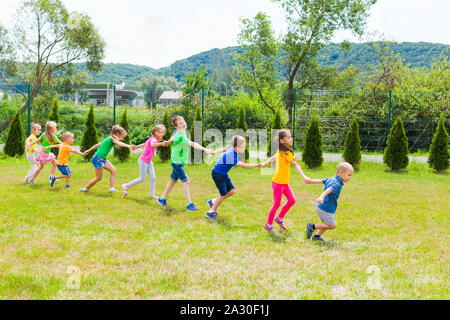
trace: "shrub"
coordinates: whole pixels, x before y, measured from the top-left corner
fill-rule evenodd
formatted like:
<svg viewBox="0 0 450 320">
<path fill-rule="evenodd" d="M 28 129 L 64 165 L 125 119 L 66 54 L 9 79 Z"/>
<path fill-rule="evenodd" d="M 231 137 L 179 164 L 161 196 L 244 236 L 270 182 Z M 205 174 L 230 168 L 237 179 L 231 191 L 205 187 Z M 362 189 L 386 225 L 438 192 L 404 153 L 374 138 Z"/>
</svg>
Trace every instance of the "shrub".
<svg viewBox="0 0 450 320">
<path fill-rule="evenodd" d="M 94 108 L 94 107 L 91 103 L 86 123 L 86 128 L 83 134 L 83 136 L 81 146 L 81 151 L 83 151 L 87 150 L 94 145 L 98 143 L 99 138 L 98 137 L 98 133 L 95 125 Z M 89 161 L 91 160 L 93 156 L 96 151 L 92 150 L 85 158 Z"/>
<path fill-rule="evenodd" d="M 281 113 L 279 109 L 278 108 L 275 114 L 272 126 L 268 128 L 268 134 L 267 132 L 268 137 L 267 150 L 267 156 L 270 157 L 277 152 L 275 151 L 277 150 L 271 150 L 272 140 L 272 135 L 271 131 L 274 130 L 278 130 L 282 129 L 281 118 Z"/>
<path fill-rule="evenodd" d="M 120 120 L 119 125 L 126 130 L 128 134 L 125 137 L 122 141 L 122 142 L 126 144 L 130 144 L 130 128 L 128 120 L 128 110 L 125 106 L 125 109 Z M 114 151 L 114 156 L 118 158 L 120 160 L 119 161 L 123 162 L 127 161 L 130 157 L 130 149 L 125 147 L 119 147 L 115 146 Z"/>
<path fill-rule="evenodd" d="M 403 125 L 401 117 L 399 116 L 392 126 L 390 133 L 388 137 L 387 144 L 384 154 L 383 160 L 386 165 L 391 169 L 397 171 L 403 169 L 407 167 L 409 162 L 408 153 L 408 142 Z"/>
<path fill-rule="evenodd" d="M 194 130 L 195 126 L 195 121 L 197 121 L 201 122 L 202 118 L 201 107 L 196 108 L 196 115 L 193 123 L 190 130 L 190 140 L 192 141 L 199 142 L 195 140 Z M 191 163 L 193 164 L 198 164 L 198 160 L 197 163 L 193 160 L 195 160 L 195 153 L 203 155 L 203 151 L 199 150 L 191 149 L 190 158 L 191 156 Z M 204 139 L 204 129 L 202 125 L 201 140 L 200 144 L 204 147 L 206 146 L 206 143 Z M 201 158 L 201 162 L 199 163 L 203 163 L 203 156 Z M 197 156 L 197 159 L 199 159 L 199 156 Z"/>
<path fill-rule="evenodd" d="M 171 155 L 172 145 L 171 144 L 167 147 L 165 147 L 157 148 L 158 155 L 161 161 L 164 162 L 170 160 Z M 167 110 L 164 114 L 163 120 L 163 124 L 166 128 L 166 133 L 163 137 L 164 142 L 165 141 L 170 139 L 172 134 L 170 121 L 169 120 L 169 113 Z"/>
<path fill-rule="evenodd" d="M 346 136 L 343 155 L 343 159 L 347 162 L 351 164 L 357 169 L 359 165 L 361 160 L 361 144 L 359 134 L 359 127 L 358 123 L 356 119 L 354 119 Z"/>
<path fill-rule="evenodd" d="M 23 155 L 25 151 L 25 135 L 23 126 L 21 121 L 20 108 L 16 114 L 13 120 L 10 124 L 10 128 L 6 142 L 4 148 L 4 153 L 12 157 L 19 156 Z"/>
<path fill-rule="evenodd" d="M 441 113 L 437 128 L 434 134 L 430 148 L 428 162 L 430 166 L 439 172 L 446 170 L 449 166 L 448 136 L 448 134 L 445 128 L 445 117 L 444 113 Z"/>
<path fill-rule="evenodd" d="M 322 153 L 323 149 L 322 140 L 321 134 L 319 128 L 319 119 L 313 116 L 307 129 L 305 137 L 304 149 L 302 155 L 302 161 L 310 168 L 314 168 L 322 166 L 323 160 Z"/>
<path fill-rule="evenodd" d="M 242 105 L 239 109 L 239 116 L 236 124 L 236 128 L 238 129 L 242 129 L 244 133 L 244 135 L 247 131 L 247 125 L 245 119 L 246 112 L 245 111 L 245 107 L 243 106 Z M 248 162 L 249 158 L 249 149 L 248 138 L 246 138 L 247 145 L 245 151 L 245 162 Z"/>
</svg>

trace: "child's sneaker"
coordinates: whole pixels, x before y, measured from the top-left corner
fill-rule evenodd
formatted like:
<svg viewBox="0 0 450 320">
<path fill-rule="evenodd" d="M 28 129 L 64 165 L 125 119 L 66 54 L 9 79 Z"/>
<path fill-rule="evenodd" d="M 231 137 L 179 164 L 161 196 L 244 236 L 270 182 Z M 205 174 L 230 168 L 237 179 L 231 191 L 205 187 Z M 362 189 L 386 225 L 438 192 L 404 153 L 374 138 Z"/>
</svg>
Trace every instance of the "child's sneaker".
<svg viewBox="0 0 450 320">
<path fill-rule="evenodd" d="M 211 210 L 214 205 L 215 200 L 214 202 L 213 199 L 211 199 L 207 201 L 207 203 L 210 208 Z"/>
<path fill-rule="evenodd" d="M 24 185 L 25 184 L 29 183 L 29 178 L 25 178 L 23 181 Z"/>
<path fill-rule="evenodd" d="M 216 211 L 214 212 L 208 212 L 204 215 L 208 218 L 211 219 L 217 219 L 218 215 Z"/>
<path fill-rule="evenodd" d="M 81 187 L 80 192 L 88 192 L 88 189 L 86 188 L 82 188 Z"/>
<path fill-rule="evenodd" d="M 278 217 L 274 220 L 274 221 L 279 224 L 282 229 L 287 230 L 287 228 L 283 221 L 283 220 Z"/>
<path fill-rule="evenodd" d="M 314 224 L 310 223 L 307 223 L 306 230 L 306 235 L 307 239 L 310 239 L 314 231 Z"/>
<path fill-rule="evenodd" d="M 127 188 L 126 184 L 124 184 L 122 185 L 124 197 L 127 197 L 128 195 L 128 186 Z"/>
<path fill-rule="evenodd" d="M 191 203 L 187 206 L 187 210 L 190 211 L 195 211 L 199 209 L 192 203 Z"/>
<path fill-rule="evenodd" d="M 63 188 L 67 189 L 71 189 L 73 188 L 69 185 L 65 185 L 65 187 Z"/>
<path fill-rule="evenodd" d="M 109 193 L 113 193 L 120 192 L 120 191 L 114 188 L 110 188 L 109 191 Z"/>
<path fill-rule="evenodd" d="M 264 226 L 264 230 L 265 228 L 268 232 L 272 232 L 274 230 L 273 226 L 271 226 L 266 223 Z"/>
<path fill-rule="evenodd" d="M 162 206 L 167 206 L 167 202 L 166 199 L 160 198 L 159 198 L 157 202 Z"/>
<path fill-rule="evenodd" d="M 31 184 L 35 184 L 35 180 L 33 179 L 29 179 L 29 183 Z"/>
<path fill-rule="evenodd" d="M 49 178 L 51 187 L 53 187 L 54 184 L 56 180 L 55 176 L 50 176 Z"/>
<path fill-rule="evenodd" d="M 324 243 L 327 241 L 320 236 L 315 235 L 312 237 L 312 241 L 320 241 L 320 242 Z"/>
</svg>

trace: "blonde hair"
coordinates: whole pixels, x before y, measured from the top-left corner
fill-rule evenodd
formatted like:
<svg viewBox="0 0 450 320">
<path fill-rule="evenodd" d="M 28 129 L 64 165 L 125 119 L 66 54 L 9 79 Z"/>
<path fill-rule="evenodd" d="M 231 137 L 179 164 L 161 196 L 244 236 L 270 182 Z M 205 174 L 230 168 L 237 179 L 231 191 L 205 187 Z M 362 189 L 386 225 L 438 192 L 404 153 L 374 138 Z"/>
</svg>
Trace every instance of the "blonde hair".
<svg viewBox="0 0 450 320">
<path fill-rule="evenodd" d="M 126 136 L 127 135 L 127 131 L 122 127 L 119 125 L 114 125 L 112 128 L 112 132 L 111 130 L 112 135 L 122 135 Z"/>
<path fill-rule="evenodd" d="M 30 126 L 31 130 L 34 130 L 38 128 L 40 129 L 41 128 L 40 124 L 31 122 Z"/>
<path fill-rule="evenodd" d="M 74 134 L 68 131 L 66 132 L 62 135 L 63 142 L 64 141 L 69 137 L 72 137 L 73 139 L 74 135 Z"/>
<path fill-rule="evenodd" d="M 152 135 L 153 135 L 158 131 L 166 131 L 166 127 L 164 125 L 158 124 L 160 125 L 155 125 L 152 129 Z"/>
<path fill-rule="evenodd" d="M 338 164 L 336 171 L 336 173 L 351 171 L 354 171 L 354 169 L 352 165 L 350 163 L 346 162 L 342 162 Z"/>
<path fill-rule="evenodd" d="M 55 141 L 53 137 L 53 134 L 50 133 L 50 128 L 55 127 L 56 130 L 57 126 L 56 122 L 52 121 L 48 121 L 45 126 L 45 136 L 48 142 L 52 143 L 53 145 L 55 142 Z"/>
<path fill-rule="evenodd" d="M 239 135 L 236 135 L 232 137 L 231 141 L 231 145 L 234 147 L 238 147 L 242 145 L 244 142 L 245 144 L 245 138 Z"/>
</svg>

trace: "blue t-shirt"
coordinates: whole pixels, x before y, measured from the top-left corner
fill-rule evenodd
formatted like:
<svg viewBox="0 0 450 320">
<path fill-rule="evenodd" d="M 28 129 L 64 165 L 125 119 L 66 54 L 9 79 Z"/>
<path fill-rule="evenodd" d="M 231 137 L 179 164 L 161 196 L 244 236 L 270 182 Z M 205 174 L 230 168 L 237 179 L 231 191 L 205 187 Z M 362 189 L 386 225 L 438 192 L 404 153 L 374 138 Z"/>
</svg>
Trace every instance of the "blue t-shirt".
<svg viewBox="0 0 450 320">
<path fill-rule="evenodd" d="M 324 191 L 330 188 L 332 190 L 324 199 L 323 204 L 317 204 L 317 207 L 326 212 L 331 213 L 335 213 L 337 208 L 337 201 L 339 197 L 342 187 L 344 184 L 340 177 L 336 175 L 336 176 L 328 178 L 322 180 L 322 182 L 325 186 Z"/>
<path fill-rule="evenodd" d="M 218 173 L 226 176 L 233 166 L 235 166 L 239 161 L 239 157 L 232 146 L 229 146 L 224 154 L 218 161 L 212 170 Z"/>
</svg>

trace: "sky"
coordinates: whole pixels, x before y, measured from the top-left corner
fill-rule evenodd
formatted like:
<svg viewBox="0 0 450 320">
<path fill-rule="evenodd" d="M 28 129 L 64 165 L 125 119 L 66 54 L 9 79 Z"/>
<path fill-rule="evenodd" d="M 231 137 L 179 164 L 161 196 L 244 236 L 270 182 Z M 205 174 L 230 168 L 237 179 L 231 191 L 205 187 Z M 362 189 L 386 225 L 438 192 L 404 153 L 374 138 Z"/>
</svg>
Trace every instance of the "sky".
<svg viewBox="0 0 450 320">
<path fill-rule="evenodd" d="M 240 30 L 240 18 L 253 18 L 260 10 L 267 13 L 277 34 L 282 33 L 286 28 L 282 9 L 269 0 L 118 0 L 61 0 L 68 10 L 82 12 L 88 14 L 106 42 L 106 56 L 103 62 L 128 63 L 158 68 L 165 67 L 176 61 L 207 50 L 237 45 L 237 36 Z M 371 10 L 367 23 L 367 35 L 360 40 L 347 32 L 338 32 L 332 42 L 350 41 L 355 42 L 384 39 L 400 42 L 429 42 L 450 44 L 450 0 L 378 0 Z M 13 24 L 13 15 L 20 0 L 0 0 L 0 23 L 9 29 Z"/>
</svg>

